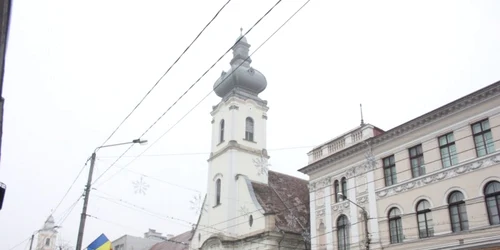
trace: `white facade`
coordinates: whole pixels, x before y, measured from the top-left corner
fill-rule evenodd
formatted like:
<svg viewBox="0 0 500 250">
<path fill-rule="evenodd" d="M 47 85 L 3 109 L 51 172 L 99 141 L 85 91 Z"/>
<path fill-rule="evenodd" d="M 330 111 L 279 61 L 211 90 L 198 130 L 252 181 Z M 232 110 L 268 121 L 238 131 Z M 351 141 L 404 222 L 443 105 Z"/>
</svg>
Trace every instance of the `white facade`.
<svg viewBox="0 0 500 250">
<path fill-rule="evenodd" d="M 292 200 L 280 201 L 280 196 L 290 199 L 295 199 L 284 195 L 280 185 L 274 185 L 279 178 L 287 181 L 293 187 L 301 187 L 306 190 L 306 182 L 268 170 L 266 144 L 267 102 L 259 98 L 258 94 L 264 90 L 267 84 L 264 76 L 250 66 L 251 59 L 247 56 L 249 45 L 244 37 L 240 37 L 234 50 L 231 70 L 227 73 L 224 71 L 214 87 L 215 92 L 223 99 L 212 109 L 212 152 L 208 161 L 209 166 L 207 186 L 207 192 L 200 217 L 190 242 L 190 249 L 275 249 L 279 247 L 303 245 L 303 239 L 299 232 L 298 225 L 307 224 L 308 209 L 308 200 L 302 205 L 303 199 L 296 198 L 305 210 L 299 214 L 296 208 L 283 211 L 275 211 L 276 206 L 285 206 Z M 279 226 L 289 221 L 293 222 L 293 226 Z M 307 216 L 300 216 L 307 211 Z M 288 219 L 283 219 L 286 215 Z"/>
<path fill-rule="evenodd" d="M 395 128 L 372 137 L 364 138 L 358 142 L 336 150 L 329 151 L 338 140 L 331 141 L 311 152 L 309 165 L 300 170 L 310 176 L 311 205 L 312 249 L 365 249 L 368 236 L 370 249 L 500 249 L 500 81 Z M 334 200 L 335 180 L 341 181 L 344 176 L 347 184 L 346 192 L 349 199 L 354 202 Z M 368 235 L 365 232 L 362 210 L 355 203 L 368 212 Z M 344 137 L 352 138 L 361 128 L 350 132 Z M 347 218 L 347 224 L 343 227 L 341 218 Z"/>
</svg>

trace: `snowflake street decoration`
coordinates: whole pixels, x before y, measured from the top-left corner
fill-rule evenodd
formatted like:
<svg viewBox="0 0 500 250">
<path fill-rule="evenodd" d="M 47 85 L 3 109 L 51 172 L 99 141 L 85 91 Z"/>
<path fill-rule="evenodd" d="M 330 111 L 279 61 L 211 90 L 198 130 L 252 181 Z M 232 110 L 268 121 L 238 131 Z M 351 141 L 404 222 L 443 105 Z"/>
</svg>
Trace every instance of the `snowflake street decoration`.
<svg viewBox="0 0 500 250">
<path fill-rule="evenodd" d="M 200 214 L 202 210 L 206 212 L 208 211 L 207 208 L 207 204 L 203 204 L 203 200 L 200 192 L 198 194 L 193 196 L 193 198 L 190 202 L 191 206 L 192 211 L 193 209 L 198 216 Z"/>
<path fill-rule="evenodd" d="M 288 227 L 293 228 L 295 227 L 297 222 L 295 216 L 290 212 L 286 217 Z"/>
<path fill-rule="evenodd" d="M 248 216 L 249 212 L 248 208 L 245 206 L 241 206 L 239 210 L 240 215 L 245 217 L 246 218 Z"/>
<path fill-rule="evenodd" d="M 137 181 L 133 182 L 133 185 L 135 194 L 141 194 L 145 195 L 147 190 L 148 190 L 149 186 L 149 184 L 147 184 L 144 180 L 142 175 L 141 178 Z"/>
<path fill-rule="evenodd" d="M 268 175 L 268 171 L 271 164 L 269 164 L 266 158 L 262 155 L 258 158 L 253 159 L 254 165 L 257 169 L 258 173 L 259 176 L 264 174 L 267 175 Z"/>
</svg>

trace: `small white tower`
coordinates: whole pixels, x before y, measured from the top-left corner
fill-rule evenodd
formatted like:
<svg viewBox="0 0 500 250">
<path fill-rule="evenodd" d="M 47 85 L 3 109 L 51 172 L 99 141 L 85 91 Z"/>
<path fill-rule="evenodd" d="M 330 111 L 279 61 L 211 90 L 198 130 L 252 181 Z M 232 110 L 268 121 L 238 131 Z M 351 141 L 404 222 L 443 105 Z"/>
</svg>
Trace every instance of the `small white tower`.
<svg viewBox="0 0 500 250">
<path fill-rule="evenodd" d="M 56 227 L 54 219 L 52 215 L 50 215 L 45 222 L 42 229 L 38 231 L 38 237 L 36 250 L 56 250 L 56 243 L 58 231 L 55 229 L 58 227 Z"/>
<path fill-rule="evenodd" d="M 212 139 L 211 154 L 209 160 L 209 171 L 207 183 L 208 196 L 206 202 L 210 209 L 210 217 L 225 220 L 236 217 L 238 209 L 237 204 L 239 193 L 236 182 L 237 176 L 241 175 L 246 176 L 249 180 L 266 184 L 268 183 L 268 175 L 258 166 L 263 161 L 267 162 L 268 157 L 266 149 L 266 127 L 268 106 L 266 101 L 257 96 L 267 88 L 267 81 L 264 75 L 250 65 L 252 61 L 249 56 L 250 45 L 245 37 L 239 35 L 237 44 L 233 47 L 233 57 L 230 63 L 231 67 L 228 72 L 223 71 L 213 88 L 215 93 L 222 99 L 212 110 Z M 233 226 L 229 231 L 235 230 Z M 227 226 L 234 222 L 233 219 Z"/>
</svg>

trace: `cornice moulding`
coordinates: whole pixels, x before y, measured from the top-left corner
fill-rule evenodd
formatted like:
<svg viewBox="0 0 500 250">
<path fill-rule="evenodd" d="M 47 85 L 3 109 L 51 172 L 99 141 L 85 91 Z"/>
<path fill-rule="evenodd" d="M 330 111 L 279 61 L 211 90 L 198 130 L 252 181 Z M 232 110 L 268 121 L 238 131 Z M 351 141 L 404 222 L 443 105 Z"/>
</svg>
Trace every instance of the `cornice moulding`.
<svg viewBox="0 0 500 250">
<path fill-rule="evenodd" d="M 459 176 L 481 169 L 496 165 L 500 163 L 500 151 L 491 154 L 486 156 L 461 163 L 451 167 L 445 168 L 429 174 L 416 178 L 410 179 L 401 183 L 387 187 L 376 190 L 376 196 L 377 200 L 382 199 L 399 194 L 412 190 L 444 180 L 453 178 Z"/>
</svg>

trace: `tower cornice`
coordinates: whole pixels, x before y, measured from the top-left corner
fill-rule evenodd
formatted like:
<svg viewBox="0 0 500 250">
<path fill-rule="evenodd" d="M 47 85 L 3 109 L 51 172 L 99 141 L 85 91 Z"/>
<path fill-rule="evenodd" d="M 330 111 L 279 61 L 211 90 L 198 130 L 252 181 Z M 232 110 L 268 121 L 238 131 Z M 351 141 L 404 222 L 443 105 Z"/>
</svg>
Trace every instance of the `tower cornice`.
<svg viewBox="0 0 500 250">
<path fill-rule="evenodd" d="M 219 150 L 211 153 L 209 158 L 207 161 L 209 162 L 228 151 L 233 149 L 236 150 L 247 153 L 252 154 L 259 157 L 264 157 L 268 159 L 271 157 L 267 155 L 268 154 L 264 155 L 262 154 L 262 150 L 259 150 L 249 147 L 243 145 L 234 140 L 232 140 L 228 142 L 226 146 L 225 146 Z"/>
</svg>

